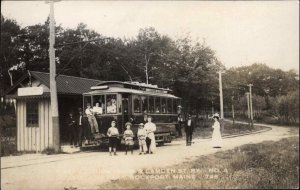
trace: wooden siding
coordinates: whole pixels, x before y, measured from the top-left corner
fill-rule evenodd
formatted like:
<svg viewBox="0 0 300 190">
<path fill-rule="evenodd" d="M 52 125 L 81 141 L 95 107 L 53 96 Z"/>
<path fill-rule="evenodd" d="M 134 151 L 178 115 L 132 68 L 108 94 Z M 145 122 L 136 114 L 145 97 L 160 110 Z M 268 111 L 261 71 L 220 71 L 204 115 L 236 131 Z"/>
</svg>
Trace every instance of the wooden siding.
<svg viewBox="0 0 300 190">
<path fill-rule="evenodd" d="M 53 147 L 53 127 L 51 118 L 50 103 L 49 99 L 39 99 L 38 102 L 38 127 L 26 127 L 26 100 L 17 100 L 17 126 L 18 124 L 17 131 L 18 136 L 17 139 L 17 147 L 18 151 L 33 151 L 40 152 L 44 150 L 49 147 Z"/>
</svg>

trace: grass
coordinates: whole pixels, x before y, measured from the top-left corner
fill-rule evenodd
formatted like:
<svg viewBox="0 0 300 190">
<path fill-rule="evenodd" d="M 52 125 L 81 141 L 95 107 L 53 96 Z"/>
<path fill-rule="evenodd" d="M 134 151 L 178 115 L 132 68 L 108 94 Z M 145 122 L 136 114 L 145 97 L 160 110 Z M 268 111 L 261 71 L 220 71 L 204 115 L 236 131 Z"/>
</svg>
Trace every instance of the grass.
<svg viewBox="0 0 300 190">
<path fill-rule="evenodd" d="M 189 171 L 182 175 L 182 178 L 174 179 L 172 173 L 168 174 L 169 178 L 157 179 L 141 179 L 137 180 L 129 177 L 116 180 L 99 185 L 99 189 L 270 189 L 276 189 L 299 188 L 299 141 L 298 137 L 292 137 L 275 142 L 269 140 L 259 144 L 250 144 L 239 147 L 232 150 L 222 151 L 215 154 L 199 157 L 193 161 L 188 161 L 171 167 L 163 168 L 167 171 L 176 171 L 176 176 L 183 168 Z M 136 175 L 145 178 L 161 174 L 156 171 L 152 173 L 145 169 L 136 173 Z M 194 179 L 184 179 L 184 175 L 189 176 L 194 175 Z"/>
</svg>

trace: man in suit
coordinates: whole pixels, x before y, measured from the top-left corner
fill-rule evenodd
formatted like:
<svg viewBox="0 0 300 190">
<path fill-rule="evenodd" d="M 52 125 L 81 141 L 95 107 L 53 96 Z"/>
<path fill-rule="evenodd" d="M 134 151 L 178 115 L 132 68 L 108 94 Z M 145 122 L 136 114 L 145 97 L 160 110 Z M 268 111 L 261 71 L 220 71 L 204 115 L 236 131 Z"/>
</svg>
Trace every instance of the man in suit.
<svg viewBox="0 0 300 190">
<path fill-rule="evenodd" d="M 194 131 L 194 121 L 193 121 L 191 116 L 189 113 L 185 124 L 186 141 L 186 146 L 191 146 L 192 140 L 192 135 Z"/>
<path fill-rule="evenodd" d="M 76 123 L 78 123 L 78 136 L 79 144 L 80 148 L 82 146 L 82 142 L 85 134 L 84 131 L 83 117 L 83 113 L 81 108 L 78 108 L 78 112 L 79 112 L 78 116 L 76 118 Z"/>
<path fill-rule="evenodd" d="M 68 130 L 69 134 L 69 138 L 71 147 L 73 147 L 73 145 L 77 146 L 77 130 L 75 118 L 73 117 L 73 113 L 71 112 L 70 111 L 69 116 L 67 119 Z"/>
</svg>

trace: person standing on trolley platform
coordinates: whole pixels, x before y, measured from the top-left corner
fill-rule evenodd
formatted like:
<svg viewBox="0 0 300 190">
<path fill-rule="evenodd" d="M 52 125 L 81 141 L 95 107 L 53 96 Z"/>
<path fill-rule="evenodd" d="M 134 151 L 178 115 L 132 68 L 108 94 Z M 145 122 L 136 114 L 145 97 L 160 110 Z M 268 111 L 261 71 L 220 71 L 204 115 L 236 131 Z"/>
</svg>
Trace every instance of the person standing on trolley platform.
<svg viewBox="0 0 300 190">
<path fill-rule="evenodd" d="M 117 156 L 116 152 L 116 148 L 118 141 L 119 136 L 119 132 L 117 128 L 116 127 L 116 121 L 112 121 L 111 123 L 111 127 L 109 128 L 107 132 L 107 136 L 109 137 L 109 153 L 111 157 L 112 153 L 112 148 L 115 156 L 116 154 Z"/>
<path fill-rule="evenodd" d="M 186 141 L 186 146 L 191 146 L 192 140 L 192 136 L 194 129 L 194 120 L 193 122 L 192 117 L 189 113 L 188 116 L 188 117 L 185 124 Z"/>
<path fill-rule="evenodd" d="M 88 102 L 87 107 L 85 111 L 86 116 L 87 114 L 88 121 L 90 125 L 92 134 L 99 133 L 98 124 L 96 118 L 95 118 L 93 109 L 91 108 L 91 104 L 89 103 Z"/>
<path fill-rule="evenodd" d="M 154 133 L 156 130 L 156 126 L 152 121 L 152 117 L 150 116 L 148 116 L 148 121 L 145 125 L 144 130 L 145 130 L 147 135 L 146 139 L 147 147 L 149 143 L 148 152 L 150 154 L 151 154 L 155 153 L 156 147 L 155 137 Z"/>
</svg>

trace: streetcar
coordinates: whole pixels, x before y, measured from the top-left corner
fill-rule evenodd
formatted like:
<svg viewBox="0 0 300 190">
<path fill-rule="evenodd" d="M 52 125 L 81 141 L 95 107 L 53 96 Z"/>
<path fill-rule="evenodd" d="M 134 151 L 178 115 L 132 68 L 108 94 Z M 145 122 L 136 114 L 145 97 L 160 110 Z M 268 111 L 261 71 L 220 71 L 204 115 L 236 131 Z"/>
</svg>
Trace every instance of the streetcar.
<svg viewBox="0 0 300 190">
<path fill-rule="evenodd" d="M 177 134 L 176 130 L 176 126 L 178 123 L 177 113 L 181 103 L 181 98 L 175 96 L 171 94 L 172 90 L 164 88 L 160 88 L 156 85 L 134 82 L 106 81 L 91 87 L 91 91 L 83 94 L 83 110 L 86 110 L 88 104 L 92 105 L 95 117 L 98 123 L 99 133 L 94 135 L 97 144 L 104 144 L 108 143 L 107 131 L 110 126 L 112 120 L 116 121 L 116 125 L 120 134 L 123 134 L 124 130 L 126 130 L 125 125 L 126 121 L 132 123 L 131 129 L 135 135 L 135 145 L 137 142 L 136 136 L 139 124 L 147 122 L 147 115 L 152 116 L 152 120 L 156 125 L 157 128 L 155 134 L 156 141 L 159 145 L 163 145 L 165 143 L 170 143 Z"/>
</svg>

